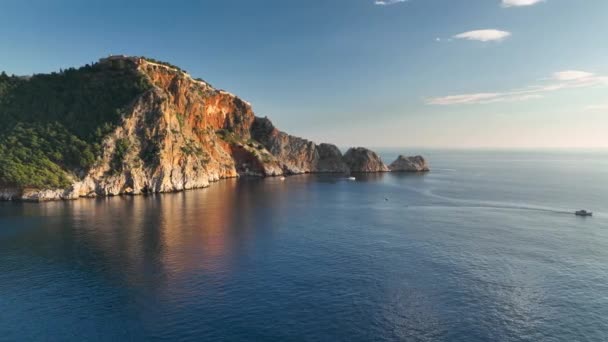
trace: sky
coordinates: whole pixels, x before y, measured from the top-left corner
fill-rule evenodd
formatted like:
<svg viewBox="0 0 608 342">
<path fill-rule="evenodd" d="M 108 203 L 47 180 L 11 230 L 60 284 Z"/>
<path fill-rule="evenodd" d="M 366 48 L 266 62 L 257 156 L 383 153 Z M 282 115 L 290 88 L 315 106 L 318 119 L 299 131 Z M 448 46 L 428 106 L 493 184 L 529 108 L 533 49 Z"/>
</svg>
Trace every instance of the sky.
<svg viewBox="0 0 608 342">
<path fill-rule="evenodd" d="M 61 1 L 2 0 L 0 4 L 0 70 L 19 75 L 49 72 L 90 63 L 110 54 L 143 55 L 178 65 L 195 77 L 200 77 L 251 102 L 257 116 L 268 116 L 281 130 L 319 142 L 329 142 L 344 146 L 457 148 L 608 148 L 608 0 L 275 0 L 119 1 L 113 0 Z"/>
</svg>

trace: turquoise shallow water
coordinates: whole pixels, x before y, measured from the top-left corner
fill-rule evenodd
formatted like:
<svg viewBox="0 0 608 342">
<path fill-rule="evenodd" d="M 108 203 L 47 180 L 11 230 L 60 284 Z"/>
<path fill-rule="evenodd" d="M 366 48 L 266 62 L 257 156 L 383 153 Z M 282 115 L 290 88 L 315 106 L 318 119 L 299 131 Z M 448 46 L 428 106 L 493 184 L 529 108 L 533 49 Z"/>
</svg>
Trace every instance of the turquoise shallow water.
<svg viewBox="0 0 608 342">
<path fill-rule="evenodd" d="M 434 171 L 426 175 L 386 174 L 360 176 L 355 183 L 331 175 L 293 176 L 282 182 L 277 179 L 248 179 L 222 181 L 207 189 L 145 197 L 122 197 L 37 204 L 0 202 L 0 340 L 16 341 L 33 340 L 69 341 L 167 340 L 344 341 L 599 341 L 608 339 L 608 152 L 425 151 Z M 583 208 L 595 211 L 594 218 L 574 217 L 573 210 Z M 385 160 L 393 160 L 397 151 L 383 151 Z"/>
</svg>

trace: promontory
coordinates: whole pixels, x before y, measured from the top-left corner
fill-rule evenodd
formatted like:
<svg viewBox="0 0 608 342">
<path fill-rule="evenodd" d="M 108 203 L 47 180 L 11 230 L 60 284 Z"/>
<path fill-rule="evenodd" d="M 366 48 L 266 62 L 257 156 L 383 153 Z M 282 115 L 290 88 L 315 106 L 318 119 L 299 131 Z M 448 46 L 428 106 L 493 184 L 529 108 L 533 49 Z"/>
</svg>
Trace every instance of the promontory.
<svg viewBox="0 0 608 342">
<path fill-rule="evenodd" d="M 249 103 L 228 92 L 214 88 L 204 80 L 192 77 L 179 67 L 144 57 L 120 56 L 105 57 L 93 64 L 52 73 L 21 77 L 0 73 L 0 200 L 30 200 L 35 201 L 129 194 L 168 192 L 205 187 L 217 180 L 243 175 L 272 176 L 307 173 L 385 172 L 390 170 L 374 152 L 361 148 L 351 149 L 344 156 L 335 145 L 313 142 L 287 134 L 277 129 L 268 118 L 256 117 Z"/>
</svg>

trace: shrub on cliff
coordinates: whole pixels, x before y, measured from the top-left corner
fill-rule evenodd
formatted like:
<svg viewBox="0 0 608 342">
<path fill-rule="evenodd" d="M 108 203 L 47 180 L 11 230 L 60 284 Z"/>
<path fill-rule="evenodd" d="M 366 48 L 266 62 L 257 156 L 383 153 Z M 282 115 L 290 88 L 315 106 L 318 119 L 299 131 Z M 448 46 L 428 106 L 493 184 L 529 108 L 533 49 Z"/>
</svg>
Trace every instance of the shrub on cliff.
<svg viewBox="0 0 608 342">
<path fill-rule="evenodd" d="M 123 169 L 124 161 L 130 147 L 129 139 L 118 139 L 115 144 L 114 154 L 110 163 L 112 173 L 113 172 L 121 172 Z"/>
<path fill-rule="evenodd" d="M 172 64 L 168 62 L 157 60 L 153 58 L 147 57 L 140 57 L 142 58 L 149 62 L 157 64 L 166 66 L 173 69 L 177 70 L 181 72 L 187 73 L 187 72 L 179 67 Z"/>
</svg>

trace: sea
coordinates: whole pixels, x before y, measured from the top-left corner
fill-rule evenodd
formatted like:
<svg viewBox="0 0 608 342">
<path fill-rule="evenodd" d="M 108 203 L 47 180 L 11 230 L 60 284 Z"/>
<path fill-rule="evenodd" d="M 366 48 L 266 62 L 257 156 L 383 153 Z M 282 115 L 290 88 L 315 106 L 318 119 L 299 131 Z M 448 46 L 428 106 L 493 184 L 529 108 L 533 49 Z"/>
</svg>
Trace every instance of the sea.
<svg viewBox="0 0 608 342">
<path fill-rule="evenodd" d="M 245 178 L 220 181 L 205 189 L 148 196 L 127 196 L 44 203 L 0 203 L 0 341 L 515 341 L 608 341 L 608 151 L 557 150 L 553 151 L 431 150 L 387 149 L 380 153 L 390 163 L 398 154 L 424 153 L 433 171 L 423 174 L 394 173 L 359 175 L 351 182 L 343 175 L 305 175 L 267 179 Z M 593 217 L 577 217 L 574 210 L 593 210 Z"/>
</svg>

